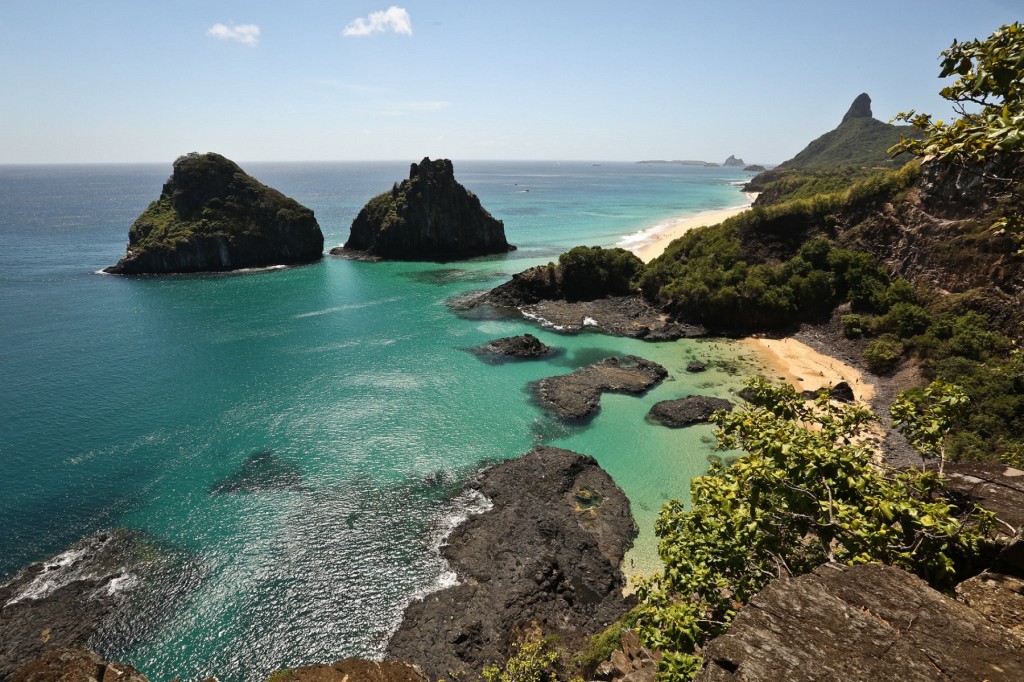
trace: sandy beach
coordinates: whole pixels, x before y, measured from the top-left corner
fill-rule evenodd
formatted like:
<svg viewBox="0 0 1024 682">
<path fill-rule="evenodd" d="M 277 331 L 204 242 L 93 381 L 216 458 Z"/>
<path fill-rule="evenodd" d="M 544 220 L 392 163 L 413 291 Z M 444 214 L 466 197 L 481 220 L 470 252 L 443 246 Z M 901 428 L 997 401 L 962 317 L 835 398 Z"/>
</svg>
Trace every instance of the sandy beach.
<svg viewBox="0 0 1024 682">
<path fill-rule="evenodd" d="M 863 372 L 835 358 L 819 352 L 807 345 L 792 338 L 775 339 L 761 338 L 749 338 L 748 342 L 754 345 L 757 351 L 764 355 L 775 371 L 773 379 L 782 378 L 796 387 L 798 391 L 815 390 L 824 386 L 833 386 L 841 381 L 846 381 L 852 388 L 857 401 L 869 405 L 874 393 L 874 387 L 864 379 Z"/>
<path fill-rule="evenodd" d="M 717 224 L 750 208 L 756 194 L 747 194 L 750 203 L 731 208 L 702 212 L 689 217 L 669 220 L 647 229 L 628 235 L 618 245 L 637 255 L 645 264 L 663 253 L 669 243 L 695 228 Z"/>
</svg>

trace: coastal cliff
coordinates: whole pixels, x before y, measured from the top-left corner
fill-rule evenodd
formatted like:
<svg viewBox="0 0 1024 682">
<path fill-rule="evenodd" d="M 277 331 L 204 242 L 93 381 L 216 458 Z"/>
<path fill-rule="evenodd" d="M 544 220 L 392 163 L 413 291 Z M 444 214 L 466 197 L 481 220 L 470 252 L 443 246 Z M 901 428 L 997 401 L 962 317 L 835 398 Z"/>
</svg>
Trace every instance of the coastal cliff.
<svg viewBox="0 0 1024 682">
<path fill-rule="evenodd" d="M 161 195 L 136 220 L 130 228 L 127 254 L 115 265 L 104 270 L 108 273 L 125 275 L 205 272 L 309 263 L 322 258 L 323 236 L 312 211 L 248 175 L 237 164 L 216 153 L 194 154 L 179 157 L 174 163 L 172 175 L 164 185 Z"/>
<path fill-rule="evenodd" d="M 359 213 L 352 224 L 349 238 L 345 245 L 331 250 L 331 254 L 394 260 L 456 260 L 511 251 L 515 248 L 506 241 L 503 223 L 483 208 L 478 198 L 455 180 L 453 166 L 450 160 L 424 158 L 420 163 L 411 165 L 409 178 L 370 200 Z"/>
</svg>

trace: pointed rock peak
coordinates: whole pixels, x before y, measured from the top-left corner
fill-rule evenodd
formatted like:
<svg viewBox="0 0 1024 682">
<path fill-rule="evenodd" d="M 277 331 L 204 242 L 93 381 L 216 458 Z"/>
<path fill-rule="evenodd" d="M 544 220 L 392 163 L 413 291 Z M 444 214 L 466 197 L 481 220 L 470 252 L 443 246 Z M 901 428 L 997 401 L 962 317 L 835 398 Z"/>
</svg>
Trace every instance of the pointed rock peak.
<svg viewBox="0 0 1024 682">
<path fill-rule="evenodd" d="M 862 93 L 854 100 L 851 106 L 843 118 L 842 122 L 856 118 L 870 118 L 873 116 L 871 108 L 871 99 L 867 93 Z"/>
</svg>

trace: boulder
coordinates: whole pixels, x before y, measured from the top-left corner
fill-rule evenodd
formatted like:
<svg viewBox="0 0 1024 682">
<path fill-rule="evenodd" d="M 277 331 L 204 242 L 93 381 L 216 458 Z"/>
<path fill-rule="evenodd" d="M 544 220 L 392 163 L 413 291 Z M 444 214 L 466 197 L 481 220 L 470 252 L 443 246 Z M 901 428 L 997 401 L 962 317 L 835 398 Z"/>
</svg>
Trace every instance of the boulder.
<svg viewBox="0 0 1024 682">
<path fill-rule="evenodd" d="M 731 402 L 727 400 L 708 396 L 695 395 L 673 400 L 660 401 L 651 408 L 647 416 L 648 420 L 670 427 L 683 427 L 698 423 L 704 423 L 710 420 L 712 414 L 719 410 L 731 410 L 733 406 Z"/>
<path fill-rule="evenodd" d="M 425 158 L 418 164 L 411 164 L 410 177 L 369 201 L 353 221 L 346 245 L 330 250 L 333 255 L 356 256 L 395 260 L 436 260 L 447 261 L 508 252 L 515 248 L 506 241 L 503 223 L 483 208 L 478 198 L 455 180 L 452 161 L 445 159 L 432 160 Z"/>
<path fill-rule="evenodd" d="M 520 358 L 533 358 L 542 357 L 553 353 L 554 349 L 544 344 L 531 333 L 517 336 L 496 339 L 486 344 L 483 349 L 488 352 L 499 355 Z"/>
<path fill-rule="evenodd" d="M 491 501 L 493 507 L 456 528 L 442 551 L 460 583 L 409 604 L 402 623 L 388 645 L 388 657 L 416 661 L 429 679 L 476 679 L 485 664 L 503 660 L 512 653 L 517 634 L 535 623 L 545 635 L 555 635 L 568 650 L 580 647 L 587 638 L 615 622 L 631 604 L 621 595 L 625 582 L 619 566 L 637 531 L 626 496 L 591 457 L 540 445 L 522 457 L 488 468 L 471 487 Z"/>
<path fill-rule="evenodd" d="M 637 356 L 630 355 L 622 357 L 610 357 L 569 374 L 545 378 L 534 384 L 533 389 L 539 403 L 563 420 L 580 420 L 591 416 L 599 409 L 601 393 L 607 391 L 635 394 L 641 394 L 662 381 L 668 374 L 664 367 L 656 363 Z"/>
<path fill-rule="evenodd" d="M 849 567 L 827 564 L 804 576 L 777 581 L 755 596 L 737 615 L 727 633 L 710 641 L 703 651 L 704 666 L 695 679 L 699 682 L 752 681 L 873 680 L 900 680 L 906 682 L 945 680 L 1010 681 L 1024 679 L 1024 646 L 1014 635 L 964 604 L 943 595 L 913 575 L 899 569 L 876 564 Z"/>
<path fill-rule="evenodd" d="M 860 118 L 872 118 L 871 99 L 867 93 L 862 93 L 857 96 L 844 116 L 842 120 L 843 123 L 851 119 Z"/>
<path fill-rule="evenodd" d="M 127 254 L 115 265 L 104 270 L 108 273 L 128 275 L 220 271 L 314 262 L 322 257 L 323 236 L 312 211 L 248 175 L 235 163 L 218 154 L 193 154 L 178 158 L 174 163 L 172 175 L 164 185 L 161 196 L 141 214 L 130 228 Z"/>
<path fill-rule="evenodd" d="M 851 403 L 856 399 L 852 387 L 845 381 L 841 381 L 833 386 L 825 386 L 813 391 L 809 390 L 802 392 L 802 397 L 807 400 L 813 400 L 822 394 L 829 394 L 831 399 L 842 402 Z"/>
<path fill-rule="evenodd" d="M 692 373 L 698 373 L 706 371 L 707 367 L 704 363 L 696 360 L 692 360 L 687 364 L 686 371 Z"/>
</svg>

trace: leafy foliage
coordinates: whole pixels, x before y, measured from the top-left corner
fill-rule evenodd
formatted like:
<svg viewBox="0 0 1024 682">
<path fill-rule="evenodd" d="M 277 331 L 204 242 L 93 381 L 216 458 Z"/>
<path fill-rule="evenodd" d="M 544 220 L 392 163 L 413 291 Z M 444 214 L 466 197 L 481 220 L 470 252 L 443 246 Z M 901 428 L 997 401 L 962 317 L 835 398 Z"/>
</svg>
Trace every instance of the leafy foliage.
<svg viewBox="0 0 1024 682">
<path fill-rule="evenodd" d="M 560 255 L 559 262 L 562 291 L 567 300 L 591 300 L 608 296 L 626 295 L 634 292 L 633 282 L 644 266 L 643 262 L 633 254 L 620 248 L 608 248 L 578 246 Z"/>
<path fill-rule="evenodd" d="M 482 672 L 484 682 L 556 682 L 558 678 L 556 666 L 560 656 L 550 642 L 544 639 L 539 628 L 535 626 L 527 631 L 516 645 L 514 653 L 502 667 L 496 664 L 486 666 Z"/>
<path fill-rule="evenodd" d="M 897 154 L 907 152 L 919 156 L 932 155 L 961 164 L 985 163 L 995 157 L 1021 153 L 1024 149 L 1024 26 L 1018 22 L 1002 26 L 984 41 L 954 42 L 950 48 L 942 52 L 940 78 L 957 77 L 953 84 L 942 89 L 939 94 L 952 103 L 958 118 L 948 123 L 914 111 L 899 113 L 894 120 L 908 121 L 925 134 L 922 140 L 903 138 L 889 151 Z"/>
<path fill-rule="evenodd" d="M 991 516 L 974 509 L 965 517 L 941 496 L 941 477 L 935 472 L 889 470 L 872 465 L 872 452 L 857 439 L 873 415 L 861 408 L 832 403 L 824 395 L 811 404 L 803 401 L 791 386 L 773 386 L 759 378 L 748 382 L 755 407 L 716 415 L 720 448 L 745 450 L 746 454 L 730 467 L 714 463 L 707 475 L 692 480 L 690 509 L 676 499 L 664 505 L 656 525 L 664 571 L 640 584 L 640 630 L 645 644 L 665 654 L 659 668 L 664 680 L 688 680 L 700 667 L 699 651 L 706 640 L 725 631 L 739 607 L 777 576 L 802 574 L 829 560 L 849 564 L 881 562 L 914 572 L 940 588 L 952 584 L 958 562 L 979 552 L 992 521 Z"/>
</svg>

